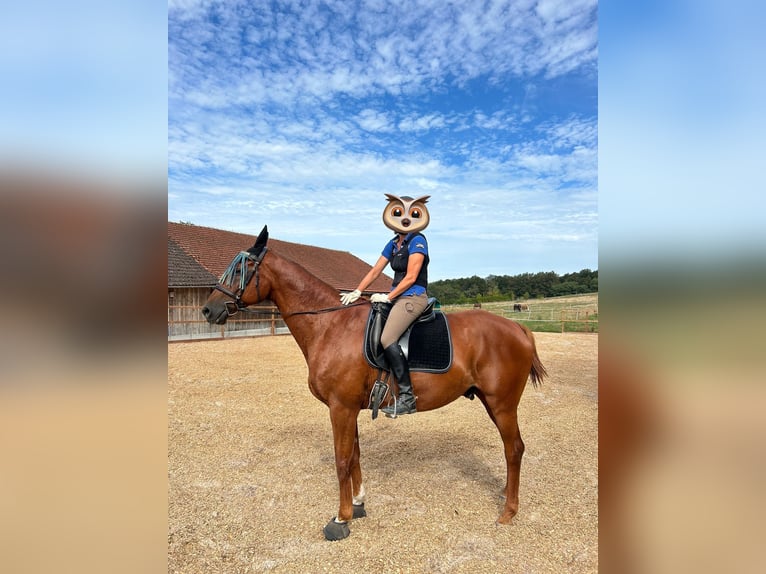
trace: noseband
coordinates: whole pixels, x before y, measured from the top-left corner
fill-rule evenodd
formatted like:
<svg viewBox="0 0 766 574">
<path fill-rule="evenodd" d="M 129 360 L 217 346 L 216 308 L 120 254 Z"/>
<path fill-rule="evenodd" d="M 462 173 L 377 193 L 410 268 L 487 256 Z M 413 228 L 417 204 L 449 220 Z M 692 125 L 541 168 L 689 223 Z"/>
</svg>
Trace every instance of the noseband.
<svg viewBox="0 0 766 574">
<path fill-rule="evenodd" d="M 234 300 L 224 302 L 229 317 L 248 306 L 241 299 L 243 293 L 254 275 L 256 282 L 256 292 L 258 300 L 260 301 L 259 280 L 259 266 L 268 249 L 264 247 L 257 256 L 250 251 L 241 251 L 230 264 L 213 289 L 220 291 Z M 234 287 L 235 277 L 239 268 L 239 284 L 237 290 L 233 291 Z M 252 271 L 248 270 L 248 261 L 252 261 L 254 265 Z"/>
</svg>

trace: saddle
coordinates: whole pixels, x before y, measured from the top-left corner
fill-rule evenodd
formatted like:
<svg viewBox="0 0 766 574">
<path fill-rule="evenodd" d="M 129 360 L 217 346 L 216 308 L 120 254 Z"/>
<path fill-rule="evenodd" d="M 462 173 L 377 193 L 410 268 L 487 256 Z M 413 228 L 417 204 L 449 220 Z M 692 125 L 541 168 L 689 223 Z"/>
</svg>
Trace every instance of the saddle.
<svg viewBox="0 0 766 574">
<path fill-rule="evenodd" d="M 436 298 L 428 299 L 428 304 L 418 319 L 403 333 L 398 342 L 408 360 L 410 372 L 446 373 L 452 365 L 453 351 L 449 326 L 444 313 L 435 309 Z M 373 303 L 367 322 L 364 340 L 364 356 L 370 366 L 386 371 L 389 369 L 379 340 L 392 306 L 390 303 Z"/>
</svg>

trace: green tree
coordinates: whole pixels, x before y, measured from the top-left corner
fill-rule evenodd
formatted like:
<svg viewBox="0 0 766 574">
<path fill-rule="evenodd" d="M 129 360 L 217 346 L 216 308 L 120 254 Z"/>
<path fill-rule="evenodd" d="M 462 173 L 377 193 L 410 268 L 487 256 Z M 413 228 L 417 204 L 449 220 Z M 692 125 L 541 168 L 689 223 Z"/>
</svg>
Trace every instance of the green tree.
<svg viewBox="0 0 766 574">
<path fill-rule="evenodd" d="M 533 273 L 524 273 L 513 276 L 503 275 L 491 275 L 484 279 L 475 275 L 471 277 L 436 281 L 429 284 L 429 293 L 445 304 L 472 303 L 477 301 L 514 300 L 519 293 L 523 294 L 520 298 L 529 299 L 532 292 L 535 297 L 544 297 L 594 292 L 598 292 L 598 271 L 584 269 L 578 272 L 565 274 L 561 276 L 552 271 Z"/>
</svg>

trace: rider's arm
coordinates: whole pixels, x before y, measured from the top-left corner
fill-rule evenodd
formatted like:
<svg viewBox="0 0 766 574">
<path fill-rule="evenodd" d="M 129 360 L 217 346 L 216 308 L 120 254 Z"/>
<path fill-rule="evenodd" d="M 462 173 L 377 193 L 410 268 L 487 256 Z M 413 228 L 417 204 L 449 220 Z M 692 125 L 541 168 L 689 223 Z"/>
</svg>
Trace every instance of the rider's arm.
<svg viewBox="0 0 766 574">
<path fill-rule="evenodd" d="M 358 291 L 362 292 L 368 288 L 382 273 L 388 263 L 388 259 L 386 257 L 380 256 L 376 263 L 365 276 L 361 281 L 357 287 Z"/>
<path fill-rule="evenodd" d="M 387 295 L 390 301 L 394 300 L 412 286 L 417 279 L 425 259 L 425 255 L 421 253 L 412 253 L 409 255 L 408 262 L 407 271 L 405 276 L 397 286 Z"/>
</svg>

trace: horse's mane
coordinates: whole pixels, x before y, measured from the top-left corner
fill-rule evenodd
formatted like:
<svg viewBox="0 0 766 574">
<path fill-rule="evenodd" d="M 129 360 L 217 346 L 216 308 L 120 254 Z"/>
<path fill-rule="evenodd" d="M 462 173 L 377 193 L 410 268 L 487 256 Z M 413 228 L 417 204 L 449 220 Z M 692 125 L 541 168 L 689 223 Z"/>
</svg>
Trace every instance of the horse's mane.
<svg viewBox="0 0 766 574">
<path fill-rule="evenodd" d="M 294 270 L 288 275 L 292 281 L 295 281 L 294 277 L 300 274 L 300 284 L 301 299 L 316 301 L 316 297 L 325 297 L 339 300 L 339 293 L 337 289 L 307 269 L 302 265 L 289 257 L 280 253 L 271 251 L 272 255 L 276 256 L 279 262 L 290 267 Z M 286 273 L 280 272 L 281 277 L 286 277 Z"/>
</svg>

